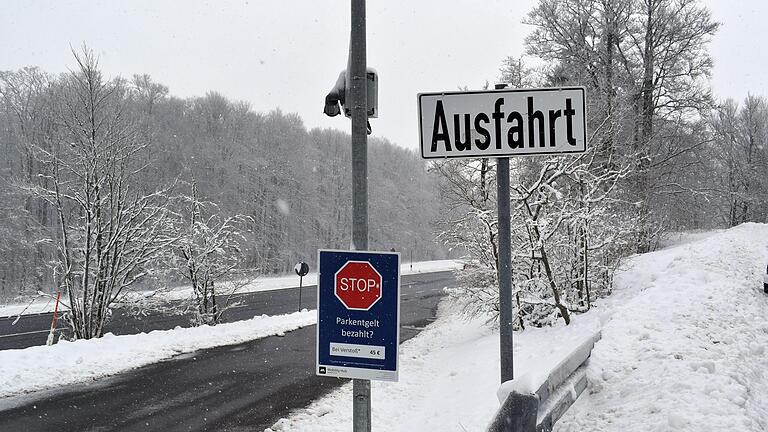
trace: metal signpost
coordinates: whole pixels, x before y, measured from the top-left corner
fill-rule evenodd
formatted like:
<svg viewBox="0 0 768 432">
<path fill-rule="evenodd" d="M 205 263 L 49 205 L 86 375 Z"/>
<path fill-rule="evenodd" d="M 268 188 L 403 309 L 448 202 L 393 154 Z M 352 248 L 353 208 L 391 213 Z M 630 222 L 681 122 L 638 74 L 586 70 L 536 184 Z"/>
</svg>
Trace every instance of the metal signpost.
<svg viewBox="0 0 768 432">
<path fill-rule="evenodd" d="M 352 242 L 351 249 L 358 251 L 368 250 L 367 178 L 367 135 L 370 131 L 367 118 L 378 116 L 377 89 L 378 75 L 372 70 L 368 72 L 366 57 L 366 21 L 365 0 L 351 0 L 351 24 L 349 57 L 347 69 L 340 74 L 335 85 L 325 99 L 324 113 L 332 117 L 342 113 L 351 119 L 352 163 Z M 353 379 L 353 432 L 371 432 L 370 379 Z"/>
<path fill-rule="evenodd" d="M 319 250 L 318 257 L 317 309 L 318 313 L 316 357 L 316 375 L 367 380 L 398 381 L 399 317 L 399 297 L 400 293 L 399 272 L 400 258 L 399 253 Z"/>
<path fill-rule="evenodd" d="M 296 273 L 300 278 L 299 295 L 298 311 L 301 311 L 302 295 L 303 281 L 303 277 L 307 275 L 309 270 L 309 265 L 305 262 L 300 262 L 295 265 L 294 269 Z"/>
<path fill-rule="evenodd" d="M 544 88 L 538 89 L 508 89 L 498 86 L 495 90 L 480 91 L 424 93 L 418 95 L 420 137 L 422 157 L 426 159 L 461 158 L 497 158 L 498 250 L 498 268 L 500 315 L 500 341 L 501 383 L 513 379 L 513 317 L 511 270 L 509 156 L 581 153 L 586 151 L 586 116 L 585 91 L 583 87 Z"/>
<path fill-rule="evenodd" d="M 348 105 L 351 111 L 352 171 L 352 217 L 353 221 L 352 232 L 352 249 L 357 250 L 368 250 L 367 176 L 367 100 L 366 19 L 365 0 L 351 0 L 351 18 L 350 51 L 348 69 L 350 80 L 347 84 L 350 91 Z M 353 382 L 353 432 L 371 432 L 371 409 L 370 380 L 356 379 Z"/>
</svg>

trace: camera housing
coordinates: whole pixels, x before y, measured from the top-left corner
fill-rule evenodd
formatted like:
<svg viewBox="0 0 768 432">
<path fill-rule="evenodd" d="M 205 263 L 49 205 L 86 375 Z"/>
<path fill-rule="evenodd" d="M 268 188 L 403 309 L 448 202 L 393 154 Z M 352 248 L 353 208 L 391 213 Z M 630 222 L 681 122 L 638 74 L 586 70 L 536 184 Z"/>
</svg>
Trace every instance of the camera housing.
<svg viewBox="0 0 768 432">
<path fill-rule="evenodd" d="M 348 85 L 349 79 L 348 70 L 344 70 L 339 75 L 335 84 L 325 99 L 324 113 L 332 117 L 340 114 L 343 109 L 345 117 L 351 118 L 351 111 L 346 103 L 350 98 L 349 93 L 352 87 Z M 367 108 L 367 118 L 378 118 L 378 75 L 374 68 L 368 68 L 366 74 Z"/>
</svg>

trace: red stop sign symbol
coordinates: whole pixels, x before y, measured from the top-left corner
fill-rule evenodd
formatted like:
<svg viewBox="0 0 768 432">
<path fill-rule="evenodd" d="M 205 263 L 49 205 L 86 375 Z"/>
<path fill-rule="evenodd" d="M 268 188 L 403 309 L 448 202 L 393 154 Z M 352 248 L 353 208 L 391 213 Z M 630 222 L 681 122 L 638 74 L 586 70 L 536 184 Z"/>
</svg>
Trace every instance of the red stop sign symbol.
<svg viewBox="0 0 768 432">
<path fill-rule="evenodd" d="M 348 310 L 368 310 L 381 298 L 382 288 L 382 277 L 374 267 L 367 261 L 348 261 L 339 269 L 335 275 L 334 282 L 334 291 L 336 296 Z"/>
</svg>

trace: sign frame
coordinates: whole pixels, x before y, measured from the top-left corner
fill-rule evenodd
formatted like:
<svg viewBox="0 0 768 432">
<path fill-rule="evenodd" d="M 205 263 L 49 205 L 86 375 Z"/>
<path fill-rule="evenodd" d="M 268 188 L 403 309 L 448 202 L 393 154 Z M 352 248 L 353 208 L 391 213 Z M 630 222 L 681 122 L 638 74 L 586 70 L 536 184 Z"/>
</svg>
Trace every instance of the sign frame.
<svg viewBox="0 0 768 432">
<path fill-rule="evenodd" d="M 586 103 L 586 90 L 584 86 L 565 86 L 563 87 L 525 88 L 516 89 L 506 88 L 482 90 L 464 91 L 423 92 L 417 94 L 418 106 L 417 110 L 419 129 L 419 137 L 420 151 L 422 159 L 472 159 L 550 155 L 578 154 L 586 152 L 588 148 L 588 137 Z M 423 114 L 422 116 L 423 105 L 422 101 L 423 97 L 474 95 L 497 95 L 511 93 L 538 93 L 559 92 L 564 91 L 581 91 L 581 102 L 583 135 L 584 149 L 534 152 L 516 152 L 512 149 L 500 151 L 495 149 L 481 154 L 475 153 L 470 154 L 462 150 L 454 150 L 451 154 L 427 155 L 425 151 Z M 453 132 L 449 126 L 449 133 Z M 527 118 L 527 113 L 522 116 Z M 447 113 L 447 117 L 453 113 Z"/>
<path fill-rule="evenodd" d="M 356 379 L 390 381 L 394 382 L 399 381 L 399 362 L 401 290 L 400 252 L 357 251 L 330 249 L 318 249 L 317 264 L 318 277 L 317 282 L 317 316 L 315 350 L 315 375 L 320 376 Z M 367 262 L 381 277 L 381 296 L 368 310 L 348 309 L 335 294 L 335 275 L 349 261 Z M 330 315 L 339 315 L 336 310 L 346 313 L 348 318 L 372 320 L 380 319 L 388 313 L 394 312 L 394 329 L 384 329 L 384 339 L 376 338 L 381 344 L 350 343 L 349 339 L 344 339 L 335 331 L 346 325 L 328 322 Z M 357 352 L 349 356 L 330 355 L 332 345 L 339 349 L 361 349 L 368 346 L 372 351 L 367 355 Z M 396 270 L 396 275 L 385 272 L 370 261 L 383 260 L 393 260 Z M 396 282 L 395 305 L 394 310 L 377 308 L 377 306 L 386 307 L 388 302 L 385 297 L 392 289 L 391 282 Z M 341 263 L 335 268 L 322 268 L 323 257 L 325 253 L 334 255 L 330 258 Z M 321 342 L 328 345 L 328 350 L 321 350 Z M 327 310 L 331 310 L 327 318 L 323 321 Z M 326 302 L 331 302 L 329 308 Z"/>
</svg>

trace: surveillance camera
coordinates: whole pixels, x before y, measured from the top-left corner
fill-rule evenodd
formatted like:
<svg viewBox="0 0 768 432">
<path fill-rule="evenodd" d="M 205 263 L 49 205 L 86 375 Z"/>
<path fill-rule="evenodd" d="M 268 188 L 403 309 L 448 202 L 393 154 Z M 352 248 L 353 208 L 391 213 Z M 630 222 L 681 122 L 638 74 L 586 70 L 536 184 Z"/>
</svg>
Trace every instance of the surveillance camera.
<svg viewBox="0 0 768 432">
<path fill-rule="evenodd" d="M 342 71 L 339 76 L 334 86 L 325 98 L 325 104 L 324 113 L 327 115 L 332 117 L 341 114 L 341 108 L 345 105 L 346 89 L 346 71 Z"/>
<path fill-rule="evenodd" d="M 340 73 L 334 86 L 325 98 L 324 114 L 332 117 L 340 114 L 343 109 L 345 117 L 351 117 L 351 111 L 345 102 L 349 97 L 347 93 L 351 90 L 347 84 L 348 80 L 347 71 L 345 70 Z M 378 73 L 372 68 L 368 68 L 366 76 L 367 118 L 378 118 Z"/>
</svg>

